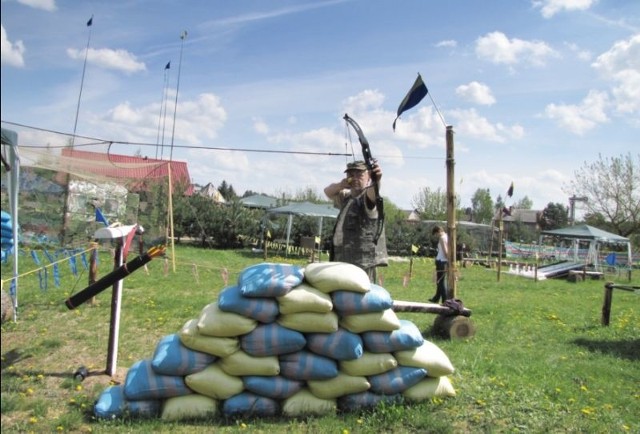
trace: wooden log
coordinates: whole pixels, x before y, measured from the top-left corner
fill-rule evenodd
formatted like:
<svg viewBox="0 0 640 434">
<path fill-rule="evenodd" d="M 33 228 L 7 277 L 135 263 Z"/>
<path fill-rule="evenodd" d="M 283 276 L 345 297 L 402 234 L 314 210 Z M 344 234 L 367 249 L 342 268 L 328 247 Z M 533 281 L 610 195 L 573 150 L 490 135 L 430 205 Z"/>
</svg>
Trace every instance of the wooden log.
<svg viewBox="0 0 640 434">
<path fill-rule="evenodd" d="M 466 338 L 474 336 L 476 328 L 472 321 L 467 317 L 459 315 L 455 316 L 438 315 L 434 321 L 433 330 L 436 335 L 449 339 L 454 338 Z"/>
<path fill-rule="evenodd" d="M 393 303 L 392 310 L 396 312 L 411 312 L 430 313 L 447 316 L 451 316 L 460 315 L 468 318 L 472 313 L 470 309 L 464 308 L 459 312 L 447 306 L 433 303 L 429 303 L 405 301 L 394 300 Z"/>
</svg>

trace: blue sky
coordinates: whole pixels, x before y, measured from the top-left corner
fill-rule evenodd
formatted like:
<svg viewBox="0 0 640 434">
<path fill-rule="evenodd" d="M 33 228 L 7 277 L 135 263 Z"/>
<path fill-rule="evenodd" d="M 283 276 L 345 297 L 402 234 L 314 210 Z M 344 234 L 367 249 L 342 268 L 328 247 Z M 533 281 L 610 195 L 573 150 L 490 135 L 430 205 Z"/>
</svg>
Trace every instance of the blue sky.
<svg viewBox="0 0 640 434">
<path fill-rule="evenodd" d="M 514 202 L 527 196 L 539 210 L 551 202 L 567 205 L 574 172 L 588 162 L 639 152 L 640 120 L 640 3 L 636 0 L 237 0 L 116 0 L 110 1 L 2 0 L 1 115 L 4 127 L 13 128 L 7 122 L 67 133 L 73 133 L 81 83 L 82 91 L 76 134 L 131 144 L 112 146 L 112 152 L 168 158 L 173 141 L 172 159 L 188 161 L 193 183 L 231 183 L 238 194 L 251 190 L 277 196 L 312 189 L 320 195 L 325 185 L 340 179 L 348 157 L 327 154 L 353 152 L 361 159 L 359 142 L 341 119 L 346 112 L 359 123 L 383 169 L 382 194 L 402 209 L 411 209 L 421 188 L 446 190 L 445 123 L 455 131 L 455 186 L 463 206 L 470 206 L 474 191 L 487 187 L 494 199 L 515 182 Z M 399 119 L 394 134 L 392 125 L 398 106 L 420 72 L 429 90 L 429 96 Z M 20 129 L 21 144 L 64 144 L 69 138 L 40 131 Z M 161 150 L 156 145 L 161 131 L 166 147 Z M 246 152 L 246 149 L 291 152 L 287 153 Z M 88 58 L 83 82 L 82 76 L 85 53 Z"/>
</svg>

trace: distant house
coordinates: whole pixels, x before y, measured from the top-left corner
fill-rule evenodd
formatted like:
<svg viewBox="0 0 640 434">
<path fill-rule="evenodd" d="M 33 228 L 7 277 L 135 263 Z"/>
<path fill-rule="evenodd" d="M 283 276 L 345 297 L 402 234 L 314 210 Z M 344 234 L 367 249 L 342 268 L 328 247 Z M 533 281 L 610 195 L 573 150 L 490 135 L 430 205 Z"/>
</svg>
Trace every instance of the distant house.
<svg viewBox="0 0 640 434">
<path fill-rule="evenodd" d="M 542 212 L 541 210 L 520 209 L 512 208 L 509 215 L 504 214 L 502 218 L 504 231 L 508 233 L 511 226 L 512 225 L 517 222 L 521 222 L 526 227 L 536 231 L 540 231 L 539 222 L 539 218 Z M 499 221 L 500 216 L 498 211 L 495 216 L 495 221 Z"/>
<path fill-rule="evenodd" d="M 212 183 L 209 183 L 196 192 L 196 194 L 212 199 L 216 203 L 226 203 L 225 199 L 220 192 Z"/>
<path fill-rule="evenodd" d="M 403 211 L 405 215 L 405 221 L 410 222 L 420 222 L 421 220 L 419 211 L 415 209 L 411 210 L 403 210 Z"/>
</svg>

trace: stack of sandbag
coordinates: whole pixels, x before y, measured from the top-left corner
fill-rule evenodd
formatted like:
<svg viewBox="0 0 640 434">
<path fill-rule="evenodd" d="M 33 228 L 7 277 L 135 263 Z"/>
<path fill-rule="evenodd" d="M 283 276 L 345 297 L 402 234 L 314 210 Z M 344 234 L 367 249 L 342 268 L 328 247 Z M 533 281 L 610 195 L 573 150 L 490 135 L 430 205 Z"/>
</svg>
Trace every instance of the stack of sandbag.
<svg viewBox="0 0 640 434">
<path fill-rule="evenodd" d="M 447 355 L 435 344 L 425 339 L 412 322 L 398 318 L 392 308 L 393 300 L 386 289 L 370 282 L 362 269 L 345 262 L 310 263 L 305 268 L 288 264 L 261 263 L 244 269 L 239 275 L 237 285 L 222 289 L 216 301 L 203 308 L 199 317 L 187 321 L 179 332 L 161 338 L 152 357 L 137 362 L 128 370 L 124 384 L 109 386 L 98 398 L 93 411 L 98 418 L 135 417 L 160 417 L 165 420 L 203 419 L 218 415 L 229 417 L 250 417 L 323 415 L 375 406 L 380 402 L 421 401 L 437 396 L 455 396 L 449 376 L 455 371 Z"/>
</svg>

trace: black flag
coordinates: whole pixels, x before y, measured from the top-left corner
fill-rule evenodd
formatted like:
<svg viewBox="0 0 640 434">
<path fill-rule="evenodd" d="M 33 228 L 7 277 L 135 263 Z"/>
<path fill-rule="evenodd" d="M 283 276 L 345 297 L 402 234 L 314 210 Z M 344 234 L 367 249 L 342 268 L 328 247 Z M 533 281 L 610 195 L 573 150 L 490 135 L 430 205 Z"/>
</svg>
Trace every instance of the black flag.
<svg viewBox="0 0 640 434">
<path fill-rule="evenodd" d="M 165 70 L 170 69 L 170 65 L 171 63 L 170 61 L 166 64 L 165 69 Z"/>
<path fill-rule="evenodd" d="M 397 110 L 397 116 L 393 123 L 393 130 L 395 131 L 396 122 L 402 113 L 412 108 L 418 104 L 427 94 L 428 90 L 421 77 L 419 73 L 413 85 L 409 91 L 400 104 Z"/>
<path fill-rule="evenodd" d="M 86 24 L 88 28 L 89 27 L 92 26 L 93 15 L 87 22 Z"/>
<path fill-rule="evenodd" d="M 509 198 L 513 196 L 514 188 L 514 183 L 512 182 L 507 192 L 507 195 Z"/>
</svg>

